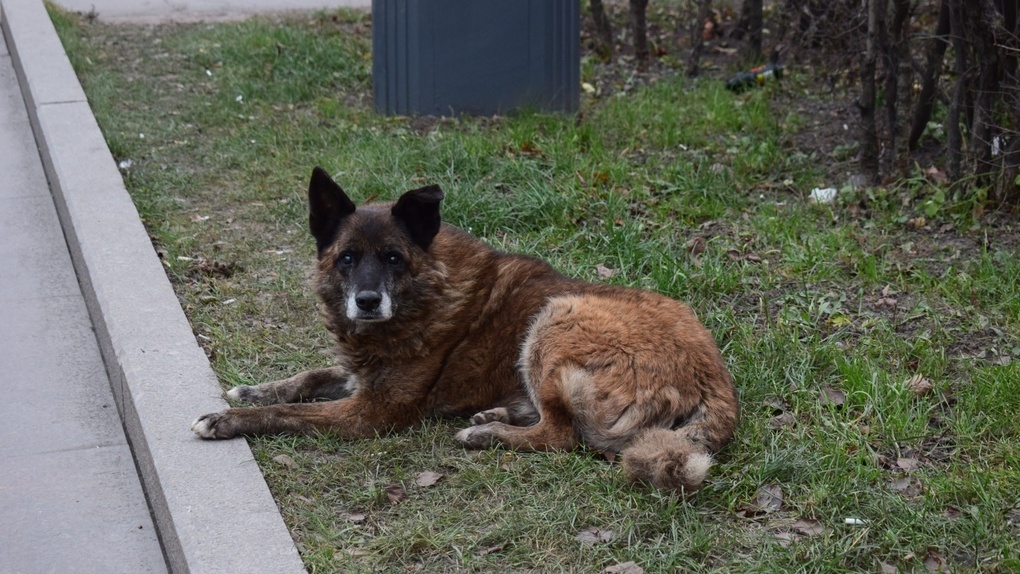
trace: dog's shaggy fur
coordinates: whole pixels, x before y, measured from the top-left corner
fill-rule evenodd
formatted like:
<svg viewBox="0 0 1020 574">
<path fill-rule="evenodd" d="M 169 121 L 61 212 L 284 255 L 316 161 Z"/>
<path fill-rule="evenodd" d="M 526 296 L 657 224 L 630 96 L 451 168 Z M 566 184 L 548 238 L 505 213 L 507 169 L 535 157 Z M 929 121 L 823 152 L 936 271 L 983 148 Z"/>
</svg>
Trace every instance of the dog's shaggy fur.
<svg viewBox="0 0 1020 574">
<path fill-rule="evenodd" d="M 429 416 L 470 416 L 472 425 L 457 434 L 458 440 L 472 449 L 501 445 L 520 450 L 571 449 L 582 443 L 597 450 L 621 453 L 624 472 L 633 480 L 667 490 L 693 491 L 705 480 L 713 454 L 730 441 L 738 418 L 738 396 L 715 342 L 688 306 L 653 292 L 571 280 L 536 258 L 497 252 L 465 232 L 440 222 L 439 206 L 444 194 L 435 186 L 409 191 L 393 203 L 356 206 L 322 169 L 315 168 L 309 187 L 310 226 L 319 250 L 315 287 L 324 304 L 325 323 L 336 339 L 337 367 L 301 373 L 289 379 L 228 390 L 229 398 L 264 405 L 257 408 L 234 408 L 200 417 L 192 427 L 201 438 L 222 439 L 244 434 L 329 431 L 353 438 L 410 427 Z"/>
</svg>

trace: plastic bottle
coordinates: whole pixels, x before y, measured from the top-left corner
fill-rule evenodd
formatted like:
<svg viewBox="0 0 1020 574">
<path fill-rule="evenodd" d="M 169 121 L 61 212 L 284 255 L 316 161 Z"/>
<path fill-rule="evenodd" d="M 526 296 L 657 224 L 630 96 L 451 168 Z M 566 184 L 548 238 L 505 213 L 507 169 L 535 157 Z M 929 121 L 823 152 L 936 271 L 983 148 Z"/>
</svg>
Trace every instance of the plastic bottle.
<svg viewBox="0 0 1020 574">
<path fill-rule="evenodd" d="M 726 88 L 736 93 L 739 93 L 752 86 L 760 86 L 772 78 L 781 79 L 783 74 L 783 66 L 774 63 L 770 63 L 765 65 L 757 67 L 747 71 L 743 71 L 730 78 L 726 83 Z"/>
</svg>

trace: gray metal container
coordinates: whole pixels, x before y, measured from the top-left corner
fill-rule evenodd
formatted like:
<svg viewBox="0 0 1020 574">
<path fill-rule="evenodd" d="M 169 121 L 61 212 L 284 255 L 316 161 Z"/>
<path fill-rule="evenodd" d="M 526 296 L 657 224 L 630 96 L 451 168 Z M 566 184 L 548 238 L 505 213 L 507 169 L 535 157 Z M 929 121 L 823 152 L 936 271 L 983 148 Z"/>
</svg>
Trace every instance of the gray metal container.
<svg viewBox="0 0 1020 574">
<path fill-rule="evenodd" d="M 579 0 L 372 0 L 374 98 L 377 110 L 384 114 L 453 115 L 465 113 L 481 115 L 504 113 L 520 108 L 575 112 L 579 105 L 580 63 L 579 42 Z"/>
</svg>

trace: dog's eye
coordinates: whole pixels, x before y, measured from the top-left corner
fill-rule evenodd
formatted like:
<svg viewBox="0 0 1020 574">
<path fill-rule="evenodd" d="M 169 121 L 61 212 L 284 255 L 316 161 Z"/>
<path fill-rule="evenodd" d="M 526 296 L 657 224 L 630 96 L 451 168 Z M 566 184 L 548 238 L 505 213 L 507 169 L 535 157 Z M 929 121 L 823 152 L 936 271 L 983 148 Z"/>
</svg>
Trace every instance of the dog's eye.
<svg viewBox="0 0 1020 574">
<path fill-rule="evenodd" d="M 387 264 L 392 266 L 396 266 L 400 265 L 403 261 L 402 256 L 398 253 L 392 252 L 385 255 L 385 260 Z"/>
<path fill-rule="evenodd" d="M 354 258 L 353 254 L 349 253 L 344 253 L 339 256 L 338 263 L 343 266 L 351 266 L 354 262 Z"/>
</svg>

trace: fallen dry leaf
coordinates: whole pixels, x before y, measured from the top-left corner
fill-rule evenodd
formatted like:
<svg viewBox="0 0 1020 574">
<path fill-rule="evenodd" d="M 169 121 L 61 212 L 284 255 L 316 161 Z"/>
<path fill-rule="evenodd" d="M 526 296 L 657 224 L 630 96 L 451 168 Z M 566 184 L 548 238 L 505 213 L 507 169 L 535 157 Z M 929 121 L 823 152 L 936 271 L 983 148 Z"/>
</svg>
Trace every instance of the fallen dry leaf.
<svg viewBox="0 0 1020 574">
<path fill-rule="evenodd" d="M 782 507 L 783 495 L 781 487 L 776 484 L 768 484 L 759 488 L 754 502 L 745 506 L 743 510 L 750 516 L 761 514 L 766 514 L 774 512 L 778 510 Z"/>
<path fill-rule="evenodd" d="M 594 527 L 590 527 L 578 533 L 575 538 L 580 541 L 589 544 L 599 544 L 611 542 L 615 537 L 615 533 L 610 530 L 601 530 Z"/>
<path fill-rule="evenodd" d="M 685 247 L 691 255 L 696 256 L 704 252 L 706 247 L 706 243 L 705 238 L 698 236 L 692 238 L 685 243 Z"/>
<path fill-rule="evenodd" d="M 923 489 L 922 484 L 918 481 L 905 476 L 894 480 L 889 483 L 890 489 L 900 493 L 906 497 L 911 498 L 917 497 L 921 494 Z"/>
<path fill-rule="evenodd" d="M 889 483 L 890 488 L 895 491 L 902 491 L 908 488 L 912 482 L 909 477 L 901 477 L 894 480 Z"/>
<path fill-rule="evenodd" d="M 297 465 L 291 456 L 285 454 L 281 454 L 274 457 L 273 458 L 274 461 L 287 467 L 292 468 Z"/>
<path fill-rule="evenodd" d="M 392 484 L 385 487 L 386 495 L 390 502 L 394 504 L 398 504 L 406 501 L 408 497 L 403 486 L 396 484 Z"/>
<path fill-rule="evenodd" d="M 427 487 L 435 485 L 445 475 L 431 471 L 423 471 L 416 477 L 415 482 L 418 486 Z"/>
<path fill-rule="evenodd" d="M 846 394 L 841 390 L 825 386 L 823 388 L 819 399 L 822 405 L 842 406 L 845 402 Z"/>
<path fill-rule="evenodd" d="M 477 557 L 482 557 L 502 551 L 506 548 L 506 544 L 497 544 L 478 550 L 473 554 Z"/>
<path fill-rule="evenodd" d="M 522 154 L 536 156 L 540 156 L 544 153 L 531 142 L 524 142 L 520 144 L 519 149 Z"/>
<path fill-rule="evenodd" d="M 783 500 L 783 495 L 781 487 L 775 484 L 770 484 L 759 487 L 756 497 L 756 504 L 766 512 L 772 512 L 781 508 Z"/>
<path fill-rule="evenodd" d="M 917 217 L 908 219 L 907 225 L 915 229 L 919 229 L 923 228 L 927 223 L 927 219 L 923 216 L 919 216 Z"/>
<path fill-rule="evenodd" d="M 783 428 L 796 426 L 796 418 L 790 412 L 785 412 L 772 418 L 770 422 L 770 427 L 775 430 Z"/>
<path fill-rule="evenodd" d="M 780 545 L 785 548 L 790 546 L 798 538 L 795 534 L 791 532 L 779 532 L 772 535 L 777 540 Z"/>
<path fill-rule="evenodd" d="M 904 457 L 900 457 L 902 458 L 898 458 L 896 463 L 899 468 L 907 472 L 910 472 L 918 469 L 921 463 L 917 459 Z"/>
<path fill-rule="evenodd" d="M 218 261 L 212 261 L 204 259 L 199 259 L 192 262 L 190 270 L 193 274 L 199 274 L 214 277 L 220 277 L 229 278 L 238 270 L 239 266 L 234 262 L 225 263 Z"/>
<path fill-rule="evenodd" d="M 908 476 L 901 476 L 900 478 L 896 478 L 889 481 L 889 488 L 898 492 L 906 492 L 917 486 L 914 480 Z"/>
<path fill-rule="evenodd" d="M 788 547 L 793 543 L 805 538 L 826 532 L 826 530 L 818 521 L 811 519 L 799 519 L 791 526 L 773 534 L 774 539 L 783 547 Z"/>
<path fill-rule="evenodd" d="M 618 272 L 614 269 L 609 268 L 599 263 L 596 267 L 596 271 L 599 278 L 604 279 L 608 279 L 614 276 Z"/>
<path fill-rule="evenodd" d="M 346 550 L 347 554 L 351 556 L 356 558 L 368 556 L 372 554 L 371 551 L 366 549 L 354 548 Z"/>
<path fill-rule="evenodd" d="M 928 571 L 937 572 L 948 572 L 949 568 L 946 563 L 945 559 L 942 557 L 937 548 L 931 547 L 933 548 L 928 548 L 927 553 L 923 561 L 924 566 Z"/>
<path fill-rule="evenodd" d="M 824 533 L 827 530 L 817 520 L 809 519 L 799 519 L 791 526 L 792 530 L 804 536 L 813 536 Z"/>
<path fill-rule="evenodd" d="M 631 561 L 622 563 L 607 567 L 601 572 L 604 574 L 643 574 L 644 570 L 634 562 Z"/>
<path fill-rule="evenodd" d="M 512 470 L 513 464 L 516 460 L 515 456 L 512 451 L 505 451 L 501 457 L 500 469 L 508 472 Z"/>
<path fill-rule="evenodd" d="M 932 182 L 938 185 L 944 185 L 948 183 L 948 177 L 945 173 L 941 171 L 935 166 L 931 166 L 926 172 L 927 178 Z"/>
<path fill-rule="evenodd" d="M 907 379 L 904 384 L 908 389 L 912 391 L 918 396 L 924 396 L 930 393 L 933 389 L 933 385 L 930 380 L 918 374 Z"/>
</svg>

